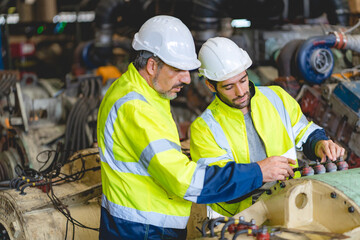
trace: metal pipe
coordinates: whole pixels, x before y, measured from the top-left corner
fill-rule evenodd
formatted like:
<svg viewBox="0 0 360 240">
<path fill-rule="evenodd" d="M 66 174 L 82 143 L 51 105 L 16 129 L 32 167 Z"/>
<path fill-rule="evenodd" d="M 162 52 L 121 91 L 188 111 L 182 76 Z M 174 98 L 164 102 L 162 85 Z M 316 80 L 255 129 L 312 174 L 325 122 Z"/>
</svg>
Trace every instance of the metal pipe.
<svg viewBox="0 0 360 240">
<path fill-rule="evenodd" d="M 304 42 L 300 48 L 298 52 L 297 59 L 297 64 L 300 72 L 303 78 L 312 84 L 320 84 L 331 75 L 334 65 L 334 61 L 332 53 L 329 48 L 336 46 L 338 42 L 334 34 L 329 34 L 331 35 L 323 36 L 313 37 Z"/>
<path fill-rule="evenodd" d="M 346 45 L 345 45 L 344 49 L 349 49 L 353 51 L 358 52 L 360 53 L 360 35 L 346 35 L 347 41 Z"/>
<path fill-rule="evenodd" d="M 113 33 L 114 25 L 117 21 L 116 20 L 119 15 L 121 9 L 125 4 L 125 0 L 101 0 L 97 6 L 95 13 L 95 22 L 97 30 L 95 34 L 95 40 L 94 44 L 96 49 L 96 54 L 102 57 L 99 59 L 108 59 L 112 54 L 112 37 Z"/>
<path fill-rule="evenodd" d="M 224 1 L 225 0 L 210 0 L 212 1 L 204 0 L 193 0 L 192 19 L 192 24 L 191 28 L 193 31 L 196 47 L 198 48 L 208 39 L 216 36 L 220 25 L 220 21 L 221 11 Z"/>
</svg>

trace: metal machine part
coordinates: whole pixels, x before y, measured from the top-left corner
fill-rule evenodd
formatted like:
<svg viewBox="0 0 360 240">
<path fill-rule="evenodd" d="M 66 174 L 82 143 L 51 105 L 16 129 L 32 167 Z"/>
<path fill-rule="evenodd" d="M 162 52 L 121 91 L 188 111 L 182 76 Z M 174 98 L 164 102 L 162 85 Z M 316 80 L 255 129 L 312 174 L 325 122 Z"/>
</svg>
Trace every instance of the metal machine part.
<svg viewBox="0 0 360 240">
<path fill-rule="evenodd" d="M 349 49 L 356 52 L 359 52 L 358 43 L 360 40 L 360 35 L 347 35 L 343 33 L 334 31 L 328 35 L 312 37 L 303 42 L 300 40 L 292 40 L 286 44 L 280 52 L 278 61 L 279 67 L 279 77 L 288 77 L 292 76 L 299 79 L 304 79 L 310 84 L 321 84 L 331 76 L 335 62 L 331 48 L 342 49 Z M 290 59 L 290 62 L 285 61 Z"/>
<path fill-rule="evenodd" d="M 112 50 L 116 44 L 112 36 L 117 28 L 124 26 L 128 28 L 132 28 L 135 32 L 145 20 L 155 15 L 166 14 L 178 17 L 188 26 L 192 32 L 197 50 L 208 39 L 212 37 L 221 36 L 231 37 L 233 30 L 230 26 L 231 19 L 246 19 L 250 20 L 253 28 L 255 28 L 254 35 L 262 34 L 263 30 L 257 29 L 268 29 L 274 26 L 279 26 L 294 22 L 298 23 L 302 19 L 316 18 L 327 12 L 330 24 L 343 26 L 347 24 L 347 17 L 349 14 L 348 5 L 346 0 L 333 0 L 329 1 L 323 0 L 298 0 L 294 1 L 282 0 L 235 0 L 228 1 L 220 0 L 190 0 L 174 1 L 166 0 L 162 1 L 144 0 L 100 0 L 96 10 L 95 16 L 96 31 L 94 40 L 81 47 L 81 59 L 88 69 L 92 69 L 106 63 L 112 55 Z M 160 9 L 162 4 L 172 6 L 169 12 Z M 191 7 L 191 15 L 185 13 L 184 9 L 179 6 L 187 6 Z M 307 35 L 299 35 L 303 38 L 310 37 Z M 294 32 L 292 32 L 290 38 L 294 38 Z M 279 44 L 284 44 L 285 42 L 281 39 Z M 251 57 L 255 61 L 262 60 Z M 125 33 L 125 37 L 132 38 Z M 318 35 L 324 33 L 318 31 Z M 257 52 L 261 49 L 254 49 Z"/>
<path fill-rule="evenodd" d="M 81 178 L 75 182 L 66 182 L 59 185 L 52 182 L 52 190 L 49 191 L 50 182 L 46 184 L 43 184 L 41 188 L 32 187 L 25 181 L 19 187 L 21 191 L 14 189 L 0 191 L 0 233 L 1 239 L 9 240 L 56 239 L 66 239 L 66 232 L 70 237 L 74 231 L 75 239 L 98 239 L 97 229 L 100 221 L 100 208 L 101 182 L 100 171 L 95 171 L 81 172 L 85 170 L 93 168 L 100 169 L 98 149 L 85 149 L 75 154 L 72 158 L 76 160 L 64 166 L 61 170 L 63 174 L 71 175 L 78 174 L 83 174 Z M 72 225 L 74 221 L 78 221 L 76 228 Z M 59 209 L 69 214 L 65 216 Z M 77 226 L 84 225 L 92 229 Z M 34 182 L 34 186 L 42 181 Z"/>
<path fill-rule="evenodd" d="M 318 17 L 326 12 L 331 24 L 347 25 L 347 19 L 349 14 L 348 5 L 346 0 L 334 0 L 330 1 L 318 0 L 295 0 L 291 1 L 287 0 L 270 0 L 266 1 L 254 0 L 229 1 L 219 0 L 213 0 L 209 1 L 203 0 L 193 0 L 192 19 L 191 29 L 194 33 L 195 43 L 199 46 L 211 37 L 219 36 L 221 29 L 220 19 L 226 17 L 235 19 L 238 18 L 247 19 L 252 22 L 252 27 L 262 29 L 294 21 L 299 22 L 300 19 L 306 19 Z M 325 4 L 328 7 L 324 8 Z"/>
<path fill-rule="evenodd" d="M 0 128 L 3 134 L 2 133 L 0 148 L 1 152 L 0 157 L 0 180 L 10 179 L 16 176 L 15 169 L 17 165 L 22 166 L 28 166 L 35 167 L 33 164 L 29 163 L 29 159 L 35 160 L 36 155 L 39 151 L 43 150 L 42 146 L 50 138 L 45 136 L 48 133 L 51 138 L 58 136 L 55 132 L 59 130 L 59 128 L 52 125 L 52 129 L 49 130 L 46 125 L 40 132 L 38 128 L 33 128 L 31 123 L 37 121 L 30 118 L 36 114 L 31 115 L 34 104 L 22 90 L 26 88 L 22 88 L 17 76 L 20 75 L 15 72 L 1 71 L 0 76 L 5 77 L 3 76 L 13 75 L 12 81 L 8 82 L 6 89 L 1 95 L 3 101 L 1 101 L 0 106 L 3 110 L 0 116 L 1 121 Z M 34 86 L 34 93 L 39 88 Z M 26 102 L 30 107 L 26 108 Z M 41 96 L 44 96 L 44 92 L 42 92 Z M 46 97 L 50 96 L 46 93 L 45 93 Z"/>
<path fill-rule="evenodd" d="M 260 196 L 257 203 L 231 218 L 239 223 L 241 218 L 247 231 L 238 238 L 235 239 L 259 239 L 259 233 L 270 233 L 270 237 L 261 239 L 278 239 L 327 239 L 331 238 L 342 239 L 349 237 L 356 240 L 360 232 L 360 179 L 357 177 L 360 173 L 360 169 L 350 169 L 350 170 L 328 173 L 293 179 L 278 183 L 272 186 L 270 190 Z M 230 233 L 229 229 L 224 229 L 224 224 L 217 225 L 215 223 L 213 227 L 215 238 L 200 238 L 203 239 L 233 239 L 235 233 Z M 253 220 L 261 231 L 257 230 L 255 235 L 254 231 L 249 234 L 249 222 Z M 231 220 L 229 219 L 223 220 L 223 224 Z M 212 232 L 208 231 L 208 237 Z M 221 233 L 222 230 L 227 233 Z"/>
<path fill-rule="evenodd" d="M 356 155 L 360 156 L 360 144 L 359 146 L 360 140 L 360 81 L 356 81 L 350 82 L 339 83 L 334 90 L 330 98 L 330 103 L 334 112 L 338 113 L 343 115 L 343 121 L 342 126 L 347 125 L 353 126 L 353 130 L 348 143 L 349 147 Z"/>
<path fill-rule="evenodd" d="M 334 140 L 342 144 L 346 148 L 349 153 L 348 160 L 349 168 L 360 167 L 360 148 L 359 144 L 360 140 L 360 130 L 359 126 L 360 116 L 359 110 L 360 94 L 360 81 L 353 81 L 351 82 L 344 82 L 336 84 L 331 84 L 326 88 L 327 84 L 323 84 L 321 92 L 312 87 L 306 87 L 302 96 L 300 103 L 300 105 L 304 114 L 326 130 L 327 134 Z M 322 97 L 322 93 L 325 99 L 328 99 L 328 102 L 324 101 Z"/>
<path fill-rule="evenodd" d="M 116 27 L 118 27 L 120 21 L 122 26 L 135 29 L 139 28 L 146 19 L 150 17 L 144 9 L 143 2 L 137 0 L 126 1 L 128 0 L 100 0 L 96 8 L 95 15 L 95 22 L 96 26 L 95 39 L 86 43 L 81 44 L 79 51 L 75 54 L 81 55 L 80 59 L 87 69 L 93 69 L 100 66 L 106 65 L 110 60 L 113 54 L 113 48 L 117 47 L 120 45 L 126 49 L 131 49 L 131 46 L 126 39 L 121 41 L 121 42 L 113 40 L 113 35 Z M 79 55 L 74 57 L 79 58 Z M 135 12 L 138 14 L 133 14 Z"/>
<path fill-rule="evenodd" d="M 345 31 L 337 26 L 323 26 L 322 29 L 317 26 L 307 28 L 299 26 L 289 26 L 288 32 L 284 31 L 275 32 L 263 32 L 263 38 L 266 39 L 265 46 L 265 58 L 274 57 L 278 66 L 279 77 L 275 79 L 274 83 L 281 86 L 293 96 L 295 97 L 300 88 L 300 83 L 303 79 L 309 85 L 321 84 L 330 79 L 334 71 L 339 74 L 340 69 L 348 67 L 349 55 L 359 52 L 359 47 L 360 35 L 356 34 L 352 35 L 350 34 L 359 24 Z M 278 32 L 278 36 L 274 35 Z M 348 50 L 345 55 L 345 50 Z"/>
<path fill-rule="evenodd" d="M 64 161 L 74 152 L 78 150 L 90 147 L 95 142 L 96 131 L 97 107 L 101 98 L 102 80 L 101 76 L 87 75 L 83 75 L 73 79 L 67 78 L 66 88 L 55 79 L 41 80 L 36 80 L 29 85 L 16 81 L 8 81 L 13 85 L 6 88 L 10 88 L 2 93 L 6 96 L 0 102 L 0 106 L 3 110 L 0 116 L 0 130 L 3 132 L 0 143 L 0 181 L 13 178 L 17 175 L 15 170 L 17 165 L 24 168 L 32 168 L 36 170 L 44 170 L 51 165 L 51 159 L 44 167 L 44 163 L 39 160 L 38 154 L 46 150 L 54 150 L 58 147 L 58 143 L 63 143 L 62 157 Z M 2 72 L 0 77 L 10 75 L 6 72 Z M 3 77 L 5 81 L 9 77 Z"/>
<path fill-rule="evenodd" d="M 17 150 L 13 148 L 8 148 L 10 149 L 0 152 L 0 180 L 10 179 L 16 176 L 16 174 L 15 169 L 18 164 L 22 166 L 22 159 L 21 159 Z"/>
<path fill-rule="evenodd" d="M 331 70 L 332 66 L 333 59 L 331 51 L 327 49 L 318 49 L 314 51 L 311 56 L 310 63 L 312 67 L 316 72 L 321 73 L 323 74 L 328 72 Z"/>
</svg>

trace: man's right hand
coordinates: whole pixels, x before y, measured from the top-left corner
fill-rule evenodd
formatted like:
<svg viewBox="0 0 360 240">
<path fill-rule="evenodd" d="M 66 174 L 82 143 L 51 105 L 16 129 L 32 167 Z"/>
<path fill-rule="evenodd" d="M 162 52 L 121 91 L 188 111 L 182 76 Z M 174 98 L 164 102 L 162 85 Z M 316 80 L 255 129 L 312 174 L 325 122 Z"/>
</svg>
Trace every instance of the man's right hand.
<svg viewBox="0 0 360 240">
<path fill-rule="evenodd" d="M 281 156 L 273 156 L 257 162 L 259 165 L 261 169 L 263 176 L 263 182 L 269 182 L 279 180 L 286 180 L 286 178 L 290 176 L 294 177 L 294 173 L 291 166 L 288 164 L 292 164 L 295 165 L 297 161 Z"/>
</svg>

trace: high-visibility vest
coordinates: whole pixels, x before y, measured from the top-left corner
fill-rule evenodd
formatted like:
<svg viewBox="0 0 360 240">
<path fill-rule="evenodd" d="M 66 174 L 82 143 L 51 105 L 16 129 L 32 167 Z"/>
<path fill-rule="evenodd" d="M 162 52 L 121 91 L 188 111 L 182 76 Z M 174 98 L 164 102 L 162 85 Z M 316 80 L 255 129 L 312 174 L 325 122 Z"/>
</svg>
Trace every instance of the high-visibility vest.
<svg viewBox="0 0 360 240">
<path fill-rule="evenodd" d="M 145 224 L 151 224 L 159 227 L 185 229 L 191 209 L 191 200 L 196 202 L 196 196 L 200 195 L 204 178 L 193 179 L 193 175 L 202 171 L 203 177 L 206 166 L 199 170 L 199 165 L 190 160 L 182 153 L 177 128 L 170 111 L 170 101 L 163 98 L 153 89 L 148 84 L 131 63 L 127 72 L 114 82 L 105 95 L 99 110 L 97 131 L 101 162 L 101 172 L 103 191 L 102 206 L 106 208 L 112 216 L 130 221 Z"/>
<path fill-rule="evenodd" d="M 299 105 L 294 98 L 293 98 L 280 87 L 276 86 L 264 87 L 256 87 L 250 82 L 255 91 L 251 99 L 251 116 L 256 130 L 263 142 L 266 150 L 267 157 L 276 156 L 284 156 L 296 160 L 297 158 L 296 151 L 302 150 L 302 146 L 312 132 L 320 127 L 313 123 L 308 121 L 303 114 Z M 234 161 L 238 163 L 250 163 L 250 157 L 244 116 L 241 110 L 229 106 L 216 97 L 200 117 L 199 117 L 191 124 L 191 132 L 190 151 L 192 160 L 201 163 L 205 163 L 209 165 L 224 165 L 229 161 Z M 251 197 L 240 202 L 231 204 L 221 203 L 211 205 L 212 209 L 226 216 L 231 216 L 249 207 L 252 203 Z M 300 177 L 300 172 L 295 172 L 295 178 Z M 297 163 L 294 167 L 298 167 Z"/>
</svg>

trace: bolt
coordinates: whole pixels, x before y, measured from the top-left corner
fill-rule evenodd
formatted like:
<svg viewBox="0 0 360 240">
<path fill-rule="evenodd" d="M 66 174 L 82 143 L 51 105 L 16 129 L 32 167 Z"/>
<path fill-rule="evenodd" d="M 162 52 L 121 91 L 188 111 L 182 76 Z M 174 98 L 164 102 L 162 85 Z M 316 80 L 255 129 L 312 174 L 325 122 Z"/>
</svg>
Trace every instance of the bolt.
<svg viewBox="0 0 360 240">
<path fill-rule="evenodd" d="M 286 183 L 285 182 L 281 182 L 280 185 L 281 188 L 285 188 L 286 187 Z"/>
<path fill-rule="evenodd" d="M 337 196 L 336 192 L 331 192 L 330 196 L 331 194 L 331 198 L 336 198 Z"/>
<path fill-rule="evenodd" d="M 353 213 L 355 210 L 353 206 L 351 206 L 348 208 L 348 212 Z"/>
<path fill-rule="evenodd" d="M 267 189 L 269 190 L 266 190 L 267 195 L 271 195 L 272 193 L 271 189 Z"/>
</svg>

